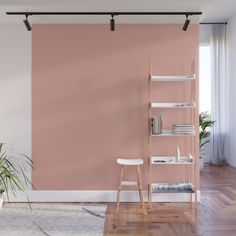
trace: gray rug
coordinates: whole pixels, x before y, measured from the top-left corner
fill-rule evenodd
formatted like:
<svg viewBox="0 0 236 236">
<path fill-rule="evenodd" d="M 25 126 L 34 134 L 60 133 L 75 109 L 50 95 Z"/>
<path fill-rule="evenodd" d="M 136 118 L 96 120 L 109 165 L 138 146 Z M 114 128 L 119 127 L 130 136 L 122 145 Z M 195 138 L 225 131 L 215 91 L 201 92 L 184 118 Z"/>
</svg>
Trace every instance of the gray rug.
<svg viewBox="0 0 236 236">
<path fill-rule="evenodd" d="M 0 236 L 78 236 L 98 236 L 103 235 L 105 211 L 107 206 L 103 204 L 77 204 L 73 203 L 57 204 L 58 203 L 46 204 L 36 203 L 31 205 L 32 207 L 32 213 L 30 210 L 28 205 L 24 204 L 5 204 L 0 212 Z"/>
</svg>

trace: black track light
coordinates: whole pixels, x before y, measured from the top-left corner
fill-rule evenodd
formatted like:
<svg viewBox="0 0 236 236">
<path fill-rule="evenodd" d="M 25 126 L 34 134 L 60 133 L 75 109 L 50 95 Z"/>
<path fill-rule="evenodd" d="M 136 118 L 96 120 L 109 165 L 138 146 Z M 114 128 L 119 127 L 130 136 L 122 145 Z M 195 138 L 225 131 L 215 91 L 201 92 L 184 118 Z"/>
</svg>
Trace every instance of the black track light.
<svg viewBox="0 0 236 236">
<path fill-rule="evenodd" d="M 110 20 L 110 31 L 115 31 L 115 18 L 114 20 L 113 15 L 111 15 L 112 18 Z"/>
<path fill-rule="evenodd" d="M 41 16 L 46 15 L 96 15 L 109 15 L 111 16 L 110 25 L 110 29 L 111 31 L 115 31 L 115 19 L 112 17 L 120 15 L 124 16 L 124 15 L 128 16 L 128 15 L 132 16 L 137 15 L 145 16 L 152 15 L 158 15 L 162 16 L 165 15 L 172 16 L 185 15 L 186 19 L 182 29 L 183 31 L 187 31 L 190 21 L 187 17 L 195 15 L 200 15 L 203 13 L 201 12 L 142 12 L 144 11 L 138 12 L 89 12 L 47 12 L 49 11 L 43 12 L 34 12 L 25 11 L 21 12 L 6 12 L 7 15 L 25 15 L 26 19 L 23 21 L 28 31 L 29 31 L 33 30 L 27 18 L 28 16 L 39 15 Z"/>
<path fill-rule="evenodd" d="M 188 27 L 190 23 L 190 20 L 188 18 L 188 13 L 186 16 L 186 19 L 182 29 L 183 31 L 187 31 Z"/>
<path fill-rule="evenodd" d="M 32 28 L 29 21 L 28 20 L 28 15 L 25 15 L 26 17 L 27 18 L 23 20 L 24 23 L 26 28 L 27 28 L 28 31 L 31 31 L 32 29 Z"/>
</svg>

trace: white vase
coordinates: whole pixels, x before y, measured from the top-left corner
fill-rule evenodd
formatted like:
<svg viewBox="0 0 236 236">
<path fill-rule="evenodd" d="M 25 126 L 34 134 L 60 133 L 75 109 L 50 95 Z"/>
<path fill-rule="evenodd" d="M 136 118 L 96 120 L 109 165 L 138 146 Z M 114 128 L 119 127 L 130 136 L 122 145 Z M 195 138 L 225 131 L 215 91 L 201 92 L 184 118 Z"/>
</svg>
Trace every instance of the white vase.
<svg viewBox="0 0 236 236">
<path fill-rule="evenodd" d="M 180 150 L 178 145 L 176 148 L 176 158 L 175 156 L 176 162 L 180 161 Z"/>
<path fill-rule="evenodd" d="M 202 158 L 199 159 L 200 170 L 203 170 L 204 166 L 204 159 Z"/>
<path fill-rule="evenodd" d="M 2 209 L 3 201 L 3 194 L 0 194 L 0 211 Z"/>
</svg>

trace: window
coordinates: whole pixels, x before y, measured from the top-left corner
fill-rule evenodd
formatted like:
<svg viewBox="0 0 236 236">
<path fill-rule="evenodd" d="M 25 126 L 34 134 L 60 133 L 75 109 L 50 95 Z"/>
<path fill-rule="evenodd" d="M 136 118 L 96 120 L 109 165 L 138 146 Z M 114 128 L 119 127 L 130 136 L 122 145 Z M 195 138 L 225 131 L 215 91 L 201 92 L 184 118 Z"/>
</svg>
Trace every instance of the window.
<svg viewBox="0 0 236 236">
<path fill-rule="evenodd" d="M 208 45 L 203 45 L 201 46 L 200 47 L 200 55 L 199 68 L 200 72 L 199 81 L 199 103 L 200 101 L 199 108 L 200 112 L 204 112 L 208 111 L 210 114 L 211 110 L 211 57 L 210 46 Z"/>
</svg>

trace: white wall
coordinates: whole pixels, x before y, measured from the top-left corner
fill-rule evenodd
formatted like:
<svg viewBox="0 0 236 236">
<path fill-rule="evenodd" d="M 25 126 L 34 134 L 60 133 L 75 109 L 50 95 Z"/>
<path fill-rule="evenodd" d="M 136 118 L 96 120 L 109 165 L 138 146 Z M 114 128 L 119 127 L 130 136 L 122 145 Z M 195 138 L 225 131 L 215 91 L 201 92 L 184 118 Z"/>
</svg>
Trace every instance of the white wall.
<svg viewBox="0 0 236 236">
<path fill-rule="evenodd" d="M 6 146 L 9 151 L 15 153 L 22 153 L 31 157 L 31 33 L 26 30 L 22 22 L 18 24 L 0 24 L 0 142 L 6 143 Z"/>
<path fill-rule="evenodd" d="M 236 108 L 236 76 L 236 14 L 228 23 L 227 28 L 228 50 L 228 59 L 227 57 L 228 63 L 227 61 L 228 68 L 227 68 L 229 79 L 229 110 L 230 114 L 229 121 L 229 159 L 228 161 L 230 165 L 236 166 Z"/>
<path fill-rule="evenodd" d="M 199 39 L 200 45 L 208 45 L 210 44 L 211 30 L 211 25 L 207 25 L 201 24 L 203 25 L 200 25 L 199 35 Z"/>
</svg>

